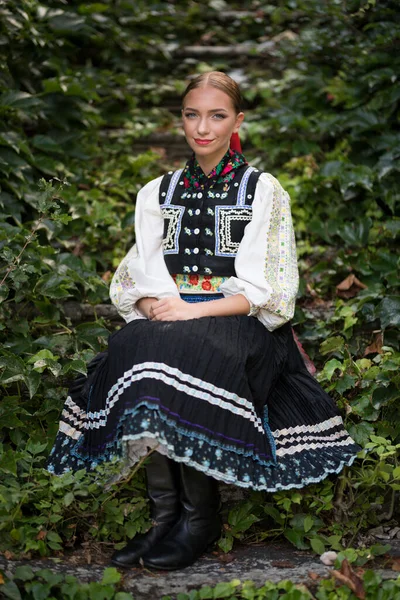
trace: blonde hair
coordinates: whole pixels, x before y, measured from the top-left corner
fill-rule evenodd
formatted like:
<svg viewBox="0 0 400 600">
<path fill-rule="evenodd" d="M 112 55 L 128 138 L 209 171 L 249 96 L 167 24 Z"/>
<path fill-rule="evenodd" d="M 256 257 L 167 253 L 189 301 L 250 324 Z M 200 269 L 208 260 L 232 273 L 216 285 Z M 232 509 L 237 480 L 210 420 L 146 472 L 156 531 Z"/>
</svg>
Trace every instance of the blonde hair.
<svg viewBox="0 0 400 600">
<path fill-rule="evenodd" d="M 191 81 L 186 88 L 182 96 L 182 105 L 187 94 L 194 89 L 209 86 L 219 89 L 229 96 L 232 101 L 233 107 L 237 114 L 241 112 L 243 101 L 242 95 L 238 84 L 231 77 L 220 71 L 209 71 L 198 76 Z"/>
</svg>

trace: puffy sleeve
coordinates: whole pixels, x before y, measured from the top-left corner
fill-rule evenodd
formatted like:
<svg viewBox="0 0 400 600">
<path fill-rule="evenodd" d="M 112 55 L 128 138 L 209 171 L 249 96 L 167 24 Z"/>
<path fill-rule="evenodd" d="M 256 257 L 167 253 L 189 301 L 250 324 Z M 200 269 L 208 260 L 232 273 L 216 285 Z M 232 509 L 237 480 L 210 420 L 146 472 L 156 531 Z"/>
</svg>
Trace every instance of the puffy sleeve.
<svg viewBox="0 0 400 600">
<path fill-rule="evenodd" d="M 295 239 L 290 208 L 290 197 L 276 179 L 269 174 L 263 173 L 258 180 L 253 206 L 253 214 L 251 222 L 247 225 L 235 259 L 235 267 L 236 277 L 229 278 L 220 288 L 225 297 L 237 294 L 243 294 L 251 305 L 250 315 L 255 315 L 268 330 L 272 331 L 291 319 L 294 313 L 295 301 L 299 283 Z"/>
<path fill-rule="evenodd" d="M 164 260 L 163 247 L 164 221 L 159 202 L 159 190 L 162 177 L 151 181 L 140 190 L 137 197 L 135 217 L 135 228 L 136 242 L 120 264 L 111 282 L 110 293 L 111 300 L 123 318 L 128 322 L 140 318 L 145 318 L 135 306 L 138 300 L 145 297 L 152 297 L 161 298 L 180 295 L 176 286 L 169 273 Z"/>
</svg>

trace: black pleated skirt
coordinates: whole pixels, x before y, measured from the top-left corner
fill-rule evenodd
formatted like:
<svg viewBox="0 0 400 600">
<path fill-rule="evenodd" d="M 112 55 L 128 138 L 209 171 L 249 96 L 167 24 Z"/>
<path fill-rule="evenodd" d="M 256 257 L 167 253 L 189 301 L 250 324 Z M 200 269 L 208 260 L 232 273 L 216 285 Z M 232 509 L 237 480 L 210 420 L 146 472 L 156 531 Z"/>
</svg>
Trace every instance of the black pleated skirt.
<svg viewBox="0 0 400 600">
<path fill-rule="evenodd" d="M 318 481 L 352 463 L 360 449 L 348 434 L 335 404 L 307 370 L 296 344 L 289 323 L 271 333 L 254 317 L 234 316 L 230 317 L 208 317 L 186 321 L 158 322 L 139 319 L 131 322 L 110 337 L 108 351 L 97 356 L 89 366 L 88 377 L 78 377 L 71 387 L 62 413 L 59 431 L 46 468 L 58 475 L 69 470 L 92 469 L 102 462 L 117 458 L 124 462 L 125 471 L 153 446 L 176 461 L 186 463 L 220 481 L 254 489 L 272 491 L 300 487 Z"/>
</svg>

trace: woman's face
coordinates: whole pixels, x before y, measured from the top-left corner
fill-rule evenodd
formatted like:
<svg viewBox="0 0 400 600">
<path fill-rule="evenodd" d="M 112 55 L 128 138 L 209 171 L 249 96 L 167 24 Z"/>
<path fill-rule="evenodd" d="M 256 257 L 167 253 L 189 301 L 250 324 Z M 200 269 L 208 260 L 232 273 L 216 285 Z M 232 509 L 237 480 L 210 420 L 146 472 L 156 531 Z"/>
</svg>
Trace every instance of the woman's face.
<svg viewBox="0 0 400 600">
<path fill-rule="evenodd" d="M 231 135 L 239 129 L 244 117 L 243 113 L 236 114 L 231 98 L 224 92 L 209 85 L 191 90 L 185 97 L 182 111 L 183 121 L 183 126 L 187 142 L 200 161 L 216 166 L 228 149 Z"/>
</svg>

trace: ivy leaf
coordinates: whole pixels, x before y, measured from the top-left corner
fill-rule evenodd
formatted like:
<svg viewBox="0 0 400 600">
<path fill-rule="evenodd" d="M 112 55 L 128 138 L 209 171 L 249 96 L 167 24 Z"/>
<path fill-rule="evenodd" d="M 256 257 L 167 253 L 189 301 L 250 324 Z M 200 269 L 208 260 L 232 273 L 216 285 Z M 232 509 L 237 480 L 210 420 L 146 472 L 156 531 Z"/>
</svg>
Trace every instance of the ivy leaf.
<svg viewBox="0 0 400 600">
<path fill-rule="evenodd" d="M 67 507 L 71 505 L 74 500 L 74 495 L 72 492 L 68 492 L 64 495 L 63 502 L 64 506 Z"/>
<path fill-rule="evenodd" d="M 400 398 L 400 390 L 393 384 L 391 384 L 387 387 L 379 387 L 374 390 L 372 397 L 372 404 L 375 409 L 379 409 L 383 406 L 385 406 L 389 403 L 396 399 Z"/>
<path fill-rule="evenodd" d="M 26 369 L 25 363 L 22 359 L 17 356 L 4 356 L 0 358 L 0 369 L 4 369 L 0 377 L 0 381 L 4 384 L 23 380 Z"/>
<path fill-rule="evenodd" d="M 309 515 L 307 515 L 304 520 L 303 525 L 304 530 L 306 533 L 311 530 L 314 524 L 314 518 Z"/>
<path fill-rule="evenodd" d="M 4 597 L 10 600 L 22 600 L 21 594 L 18 588 L 18 587 L 14 581 L 9 581 L 2 585 L 1 588 L 1 592 Z"/>
<path fill-rule="evenodd" d="M 304 534 L 297 530 L 293 529 L 286 529 L 284 532 L 284 536 L 295 546 L 299 549 L 303 550 L 309 548 L 309 544 L 304 540 Z"/>
<path fill-rule="evenodd" d="M 325 546 L 323 542 L 320 538 L 311 538 L 310 540 L 310 544 L 313 551 L 318 554 L 321 555 L 325 552 Z"/>
<path fill-rule="evenodd" d="M 28 389 L 29 395 L 31 399 L 34 397 L 38 390 L 41 382 L 41 378 L 40 373 L 39 373 L 35 371 L 31 371 L 31 372 L 25 375 L 24 374 L 23 380 L 26 385 Z"/>
<path fill-rule="evenodd" d="M 233 546 L 233 537 L 229 532 L 218 541 L 218 545 L 224 553 L 227 553 L 231 551 Z"/>
<path fill-rule="evenodd" d="M 217 583 L 217 584 L 214 589 L 214 593 L 213 597 L 214 599 L 225 598 L 231 598 L 234 593 L 236 587 L 235 582 L 226 582 L 228 583 L 220 582 L 222 583 Z"/>
<path fill-rule="evenodd" d="M 9 288 L 5 283 L 0 285 L 0 303 L 6 300 L 9 294 Z"/>
<path fill-rule="evenodd" d="M 341 395 L 346 391 L 350 389 L 354 388 L 357 378 L 347 373 L 346 373 L 342 376 L 344 377 L 339 378 L 335 386 L 336 391 Z"/>
<path fill-rule="evenodd" d="M 334 352 L 342 352 L 344 345 L 344 341 L 343 337 L 339 336 L 333 336 L 324 341 L 320 346 L 320 354 L 325 355 Z"/>
<path fill-rule="evenodd" d="M 235 533 L 245 532 L 248 528 L 249 529 L 254 522 L 258 521 L 258 518 L 250 512 L 254 509 L 252 502 L 247 502 L 230 511 L 228 518 L 228 523 L 233 529 Z"/>
<path fill-rule="evenodd" d="M 10 91 L 0 96 L 0 106 L 6 106 L 16 108 L 24 108 L 36 106 L 42 104 L 41 100 L 37 97 L 25 92 L 19 91 Z"/>
<path fill-rule="evenodd" d="M 88 346 L 97 351 L 100 351 L 103 340 L 104 341 L 108 338 L 109 334 L 108 330 L 96 323 L 82 323 L 76 327 L 77 336 L 80 341 L 87 344 Z"/>
<path fill-rule="evenodd" d="M 369 217 L 365 219 L 360 219 L 355 222 L 351 223 L 347 223 L 336 233 L 350 246 L 364 246 L 368 243 L 369 237 L 369 233 L 372 225 L 372 221 Z"/>
<path fill-rule="evenodd" d="M 17 579 L 24 581 L 28 581 L 34 578 L 35 575 L 33 570 L 30 566 L 26 565 L 22 566 L 18 566 L 15 570 L 14 574 L 14 578 Z"/>
<path fill-rule="evenodd" d="M 51 586 L 47 583 L 35 582 L 31 584 L 31 589 L 32 595 L 34 600 L 46 600 L 49 598 L 50 594 Z"/>
<path fill-rule="evenodd" d="M 49 153 L 55 153 L 57 154 L 61 152 L 60 144 L 50 137 L 46 135 L 35 135 L 31 142 L 34 147 Z"/>
<path fill-rule="evenodd" d="M 17 463 L 16 459 L 15 452 L 11 450 L 8 450 L 1 455 L 0 456 L 0 471 L 12 474 L 16 476 L 17 474 Z"/>
<path fill-rule="evenodd" d="M 346 168 L 339 173 L 340 188 L 343 195 L 346 199 L 349 189 L 359 186 L 369 191 L 373 190 L 374 171 L 366 165 L 346 165 Z"/>
<path fill-rule="evenodd" d="M 71 371 L 80 373 L 84 375 L 88 374 L 87 373 L 87 366 L 86 362 L 80 359 L 74 359 L 66 364 L 63 368 L 62 371 L 62 375 L 64 375 L 70 372 Z"/>
<path fill-rule="evenodd" d="M 374 431 L 374 427 L 370 423 L 366 422 L 362 422 L 357 424 L 353 424 L 348 427 L 349 434 L 359 445 L 364 447 L 366 443 L 368 443 Z"/>
<path fill-rule="evenodd" d="M 27 444 L 26 447 L 26 451 L 35 456 L 40 454 L 45 450 L 47 446 L 47 442 L 39 443 L 41 442 L 34 442 L 34 441 L 30 439 Z"/>
<path fill-rule="evenodd" d="M 385 329 L 390 326 L 399 327 L 400 325 L 400 296 L 387 296 L 382 300 L 377 309 L 377 313 L 381 321 L 381 325 L 383 329 Z"/>
<path fill-rule="evenodd" d="M 121 575 L 116 568 L 112 567 L 108 568 L 106 568 L 103 574 L 103 577 L 101 582 L 103 585 L 114 584 L 118 583 L 121 579 Z"/>
<path fill-rule="evenodd" d="M 340 361 L 336 359 L 332 359 L 325 364 L 323 371 L 329 381 L 331 381 L 331 380 L 336 369 L 339 369 L 340 372 L 343 372 L 344 366 Z"/>
</svg>

